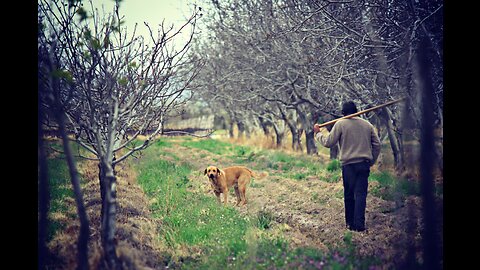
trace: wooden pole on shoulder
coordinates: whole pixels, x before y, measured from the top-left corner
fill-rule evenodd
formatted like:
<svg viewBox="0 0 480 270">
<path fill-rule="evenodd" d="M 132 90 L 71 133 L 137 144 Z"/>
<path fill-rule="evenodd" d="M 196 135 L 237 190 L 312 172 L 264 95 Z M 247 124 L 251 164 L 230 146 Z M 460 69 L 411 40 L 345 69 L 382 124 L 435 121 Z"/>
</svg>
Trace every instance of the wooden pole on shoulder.
<svg viewBox="0 0 480 270">
<path fill-rule="evenodd" d="M 406 97 L 404 97 L 399 99 L 388 102 L 384 104 L 380 105 L 367 109 L 339 118 L 323 123 L 318 125 L 319 128 L 334 124 L 338 121 L 342 119 L 346 119 L 354 117 L 368 112 L 394 104 L 402 101 L 406 99 Z"/>
</svg>

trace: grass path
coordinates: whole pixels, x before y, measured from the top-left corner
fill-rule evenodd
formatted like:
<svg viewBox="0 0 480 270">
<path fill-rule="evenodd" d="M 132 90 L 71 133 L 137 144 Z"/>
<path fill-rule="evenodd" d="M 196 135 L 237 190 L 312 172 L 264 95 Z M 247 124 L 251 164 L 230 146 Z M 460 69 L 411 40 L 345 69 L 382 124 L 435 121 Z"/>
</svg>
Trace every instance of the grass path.
<svg viewBox="0 0 480 270">
<path fill-rule="evenodd" d="M 321 180 L 317 175 L 308 175 L 300 180 L 292 179 L 281 169 L 273 169 L 250 155 L 244 153 L 243 160 L 231 154 L 234 150 L 227 147 L 225 153 L 214 151 L 203 146 L 186 146 L 182 139 L 169 140 L 174 146 L 163 149 L 183 162 L 188 162 L 193 168 L 193 173 L 189 176 L 192 181 L 200 183 L 200 187 L 213 198 L 213 193 L 209 188 L 209 184 L 202 172 L 209 165 L 215 165 L 220 168 L 235 165 L 242 165 L 252 168 L 257 172 L 261 171 L 268 172 L 269 176 L 262 179 L 255 179 L 247 190 L 247 198 L 249 203 L 245 206 L 237 209 L 245 216 L 255 217 L 262 213 L 267 213 L 272 216 L 275 223 L 271 228 L 285 236 L 292 247 L 313 247 L 320 250 L 328 250 L 343 245 L 345 235 L 350 233 L 345 228 L 344 222 L 343 191 L 341 181 L 327 182 Z M 409 250 L 417 256 L 421 255 L 420 243 L 421 203 L 419 197 L 411 195 L 399 202 L 385 200 L 371 194 L 377 183 L 370 180 L 370 192 L 367 198 L 366 225 L 369 230 L 368 234 L 358 233 L 351 233 L 357 254 L 364 256 L 373 256 L 383 261 L 383 266 L 387 268 L 397 265 L 403 261 Z M 236 200 L 232 190 L 229 203 L 233 206 Z M 414 225 L 409 227 L 409 215 L 416 221 Z M 301 171 L 303 167 L 294 167 L 289 176 L 296 170 Z M 317 159 L 318 167 L 326 166 Z"/>
</svg>

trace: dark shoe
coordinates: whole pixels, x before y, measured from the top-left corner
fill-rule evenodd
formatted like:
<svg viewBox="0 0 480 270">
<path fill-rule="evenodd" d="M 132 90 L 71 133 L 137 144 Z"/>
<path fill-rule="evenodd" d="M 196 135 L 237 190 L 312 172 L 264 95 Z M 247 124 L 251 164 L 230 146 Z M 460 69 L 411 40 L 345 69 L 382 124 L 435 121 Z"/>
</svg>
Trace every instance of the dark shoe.
<svg viewBox="0 0 480 270">
<path fill-rule="evenodd" d="M 367 234 L 368 232 L 369 231 L 365 228 L 353 228 L 353 232 L 354 231 Z"/>
<path fill-rule="evenodd" d="M 358 232 L 362 232 L 366 231 L 365 227 L 364 226 L 360 227 L 359 227 L 352 225 L 347 225 L 347 228 L 352 231 Z"/>
</svg>

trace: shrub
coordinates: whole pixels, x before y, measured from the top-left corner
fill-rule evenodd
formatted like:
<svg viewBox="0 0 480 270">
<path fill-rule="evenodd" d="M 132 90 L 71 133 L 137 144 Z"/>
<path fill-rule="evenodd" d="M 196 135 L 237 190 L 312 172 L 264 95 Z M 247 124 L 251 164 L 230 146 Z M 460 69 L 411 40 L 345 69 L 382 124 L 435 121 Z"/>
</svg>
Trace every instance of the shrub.
<svg viewBox="0 0 480 270">
<path fill-rule="evenodd" d="M 298 180 L 302 180 L 306 178 L 307 177 L 307 173 L 303 172 L 298 172 L 294 174 L 293 177 L 294 179 Z"/>
<path fill-rule="evenodd" d="M 339 170 L 341 167 L 340 161 L 336 159 L 332 160 L 331 160 L 327 166 L 327 171 L 331 172 Z"/>
<path fill-rule="evenodd" d="M 402 198 L 406 196 L 413 195 L 420 196 L 420 187 L 418 182 L 402 178 L 398 178 L 391 174 L 387 172 L 382 172 L 380 173 L 371 173 L 370 179 L 378 182 L 378 185 L 372 186 L 372 194 L 378 197 L 382 198 L 386 200 L 395 200 L 395 198 Z"/>
<path fill-rule="evenodd" d="M 261 210 L 263 211 L 259 211 L 257 215 L 257 222 L 256 224 L 258 228 L 263 229 L 267 229 L 271 228 L 272 222 L 274 219 L 273 214 L 267 211 Z"/>
</svg>

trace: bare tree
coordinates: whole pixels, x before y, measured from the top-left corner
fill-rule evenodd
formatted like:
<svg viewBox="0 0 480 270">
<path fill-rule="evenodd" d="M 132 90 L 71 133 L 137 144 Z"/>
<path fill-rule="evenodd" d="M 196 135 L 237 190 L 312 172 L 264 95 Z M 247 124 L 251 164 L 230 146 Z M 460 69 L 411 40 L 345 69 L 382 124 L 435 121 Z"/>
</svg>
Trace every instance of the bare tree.
<svg viewBox="0 0 480 270">
<path fill-rule="evenodd" d="M 45 269 L 48 250 L 46 244 L 47 238 L 48 216 L 48 211 L 50 202 L 50 198 L 48 178 L 48 170 L 47 159 L 43 137 L 44 136 L 44 132 L 42 124 L 38 124 L 38 166 L 38 210 L 39 214 L 38 225 L 38 237 L 37 241 L 38 257 L 38 269 Z M 43 123 L 45 113 L 39 101 L 38 122 Z"/>
<path fill-rule="evenodd" d="M 39 242 L 40 248 L 39 269 L 44 269 L 47 252 L 44 241 L 45 237 L 46 217 L 48 209 L 48 179 L 45 150 L 45 146 L 43 142 L 43 125 L 48 113 L 50 118 L 55 119 L 59 130 L 68 167 L 78 214 L 80 222 L 80 230 L 77 245 L 77 269 L 89 269 L 88 258 L 88 244 L 90 232 L 88 219 L 85 208 L 79 177 L 66 128 L 64 107 L 61 103 L 61 89 L 68 87 L 68 78 L 62 78 L 63 74 L 59 73 L 60 59 L 55 56 L 59 49 L 55 40 L 47 41 L 43 26 L 43 19 L 41 15 L 39 23 L 40 27 L 39 36 L 38 60 L 39 70 L 38 78 L 39 116 L 39 162 L 40 167 L 39 184 L 40 190 L 39 195 L 40 199 L 39 203 L 40 211 L 40 237 Z M 65 19 L 68 21 L 73 19 L 74 14 L 66 14 Z"/>
<path fill-rule="evenodd" d="M 413 88 L 412 69 L 412 60 L 417 52 L 418 37 L 425 34 L 432 43 L 435 112 L 436 122 L 441 130 L 443 101 L 441 30 L 441 12 L 443 5 L 441 1 L 426 2 L 422 1 L 312 1 L 308 0 L 262 1 L 231 1 L 212 1 L 213 11 L 205 21 L 208 35 L 197 49 L 198 55 L 206 55 L 208 68 L 199 77 L 205 87 L 201 91 L 212 91 L 218 96 L 241 101 L 261 99 L 268 103 L 278 104 L 297 117 L 306 133 L 307 152 L 315 153 L 311 126 L 319 117 L 338 116 L 341 103 L 347 99 L 354 100 L 362 109 L 407 95 L 415 101 L 420 97 Z M 395 167 L 400 171 L 404 169 L 404 155 L 402 131 L 400 123 L 401 106 L 392 106 L 376 113 L 377 121 L 386 132 L 394 155 Z M 410 109 L 418 116 L 420 103 L 414 102 Z M 252 107 L 239 105 L 239 109 Z M 421 125 L 417 121 L 417 134 Z M 272 114 L 280 118 L 281 114 Z"/>
<path fill-rule="evenodd" d="M 192 81 L 201 66 L 201 59 L 192 60 L 187 55 L 199 15 L 198 10 L 177 30 L 162 23 L 156 32 L 149 25 L 145 25 L 150 31 L 150 37 L 135 36 L 135 28 L 129 36 L 120 15 L 117 1 L 112 13 L 101 14 L 90 4 L 91 9 L 87 12 L 82 2 L 70 2 L 66 4 L 55 1 L 39 1 L 39 9 L 43 18 L 44 36 L 39 41 L 46 51 L 50 51 L 57 66 L 52 68 L 47 76 L 52 75 L 63 82 L 58 88 L 54 87 L 46 79 L 45 88 L 57 92 L 56 105 L 50 109 L 61 108 L 57 113 L 64 118 L 66 130 L 74 136 L 74 140 L 93 156 L 99 163 L 99 180 L 102 202 L 102 222 L 101 227 L 105 264 L 110 269 L 117 269 L 119 265 L 115 250 L 116 184 L 115 165 L 138 151 L 145 149 L 162 130 L 167 115 L 181 106 L 192 96 Z M 173 40 L 182 31 L 186 31 L 189 26 L 191 30 L 190 38 L 183 46 L 173 45 Z M 145 135 L 146 139 L 138 146 L 134 142 L 139 135 Z"/>
</svg>

